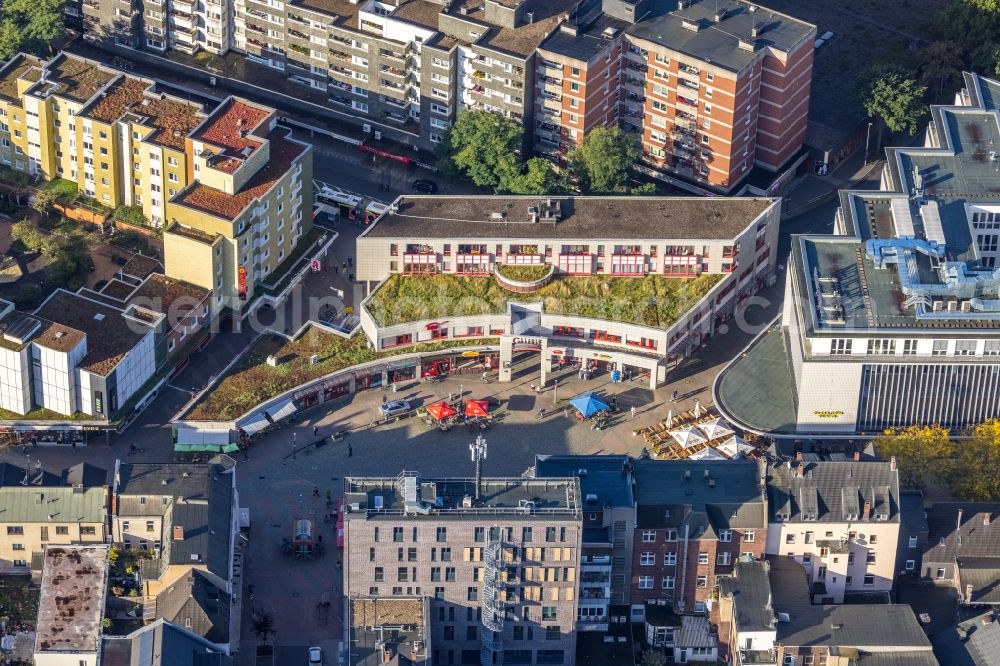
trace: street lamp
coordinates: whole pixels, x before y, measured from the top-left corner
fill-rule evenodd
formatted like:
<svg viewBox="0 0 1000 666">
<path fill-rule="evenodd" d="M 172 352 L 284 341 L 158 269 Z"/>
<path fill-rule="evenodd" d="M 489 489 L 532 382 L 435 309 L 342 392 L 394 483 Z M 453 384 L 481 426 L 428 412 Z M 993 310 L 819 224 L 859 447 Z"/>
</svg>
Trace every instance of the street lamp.
<svg viewBox="0 0 1000 666">
<path fill-rule="evenodd" d="M 459 400 L 460 402 L 463 398 L 464 394 L 464 385 L 460 384 L 460 391 Z"/>
<path fill-rule="evenodd" d="M 558 379 L 554 379 L 553 400 L 553 405 L 557 404 Z"/>
<path fill-rule="evenodd" d="M 864 161 L 864 165 L 868 165 L 869 151 L 870 134 L 873 123 L 869 121 L 867 125 L 866 136 L 865 148 Z"/>
</svg>

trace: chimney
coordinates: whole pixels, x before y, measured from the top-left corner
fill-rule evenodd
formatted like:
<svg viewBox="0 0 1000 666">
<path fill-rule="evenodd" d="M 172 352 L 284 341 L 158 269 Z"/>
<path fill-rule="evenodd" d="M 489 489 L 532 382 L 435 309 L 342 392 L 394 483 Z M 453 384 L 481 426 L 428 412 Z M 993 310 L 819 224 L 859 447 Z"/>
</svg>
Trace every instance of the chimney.
<svg viewBox="0 0 1000 666">
<path fill-rule="evenodd" d="M 708 479 L 710 475 L 710 470 L 706 468 L 703 472 L 703 477 L 706 479 Z"/>
<path fill-rule="evenodd" d="M 797 452 L 796 451 L 795 460 L 801 462 L 803 459 L 803 455 L 801 451 Z"/>
<path fill-rule="evenodd" d="M 965 588 L 965 602 L 968 603 L 970 602 L 972 596 L 973 588 L 972 584 L 967 584 Z"/>
<path fill-rule="evenodd" d="M 752 27 L 751 30 L 751 37 L 755 39 L 760 35 L 760 25 L 755 22 Z"/>
<path fill-rule="evenodd" d="M 871 511 L 871 502 L 866 500 L 863 505 L 862 519 L 867 521 L 870 517 Z"/>
<path fill-rule="evenodd" d="M 173 528 L 173 541 L 184 541 L 184 530 L 183 526 L 175 525 Z"/>
<path fill-rule="evenodd" d="M 991 521 L 991 513 L 986 511 L 983 515 L 983 525 L 985 526 L 989 526 Z"/>
<path fill-rule="evenodd" d="M 957 511 L 956 526 L 956 530 L 960 529 L 962 524 L 963 510 L 960 506 Z"/>
<path fill-rule="evenodd" d="M 897 467 L 896 459 L 893 455 L 890 459 L 890 468 L 892 471 L 896 471 Z"/>
<path fill-rule="evenodd" d="M 860 461 L 860 451 L 855 451 L 853 455 L 853 459 L 856 463 Z"/>
<path fill-rule="evenodd" d="M 804 476 L 805 470 L 805 466 L 804 464 L 800 462 L 796 467 L 796 476 L 800 477 L 800 478 Z"/>
</svg>

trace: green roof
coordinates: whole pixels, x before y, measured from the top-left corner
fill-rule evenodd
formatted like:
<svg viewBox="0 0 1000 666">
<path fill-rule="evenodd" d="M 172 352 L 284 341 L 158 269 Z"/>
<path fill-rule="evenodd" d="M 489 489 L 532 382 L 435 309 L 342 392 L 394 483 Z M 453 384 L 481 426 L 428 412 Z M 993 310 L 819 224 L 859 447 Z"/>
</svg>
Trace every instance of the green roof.
<svg viewBox="0 0 1000 666">
<path fill-rule="evenodd" d="M 580 316 L 668 329 L 726 276 L 718 274 L 704 275 L 695 278 L 588 276 L 558 277 L 535 292 L 518 294 L 505 290 L 491 276 L 475 277 L 438 274 L 417 276 L 395 274 L 386 279 L 373 294 L 366 307 L 380 327 L 429 319 L 490 314 L 506 314 L 508 302 L 544 302 L 545 313 Z"/>
<path fill-rule="evenodd" d="M 766 433 L 793 433 L 796 426 L 796 408 L 794 395 L 791 363 L 783 329 L 779 326 L 774 326 L 763 333 L 716 378 L 715 397 L 719 410 L 736 425 L 755 432 Z"/>
<path fill-rule="evenodd" d="M 2 521 L 6 523 L 55 523 L 103 523 L 106 515 L 106 490 L 102 487 L 87 488 L 78 490 L 71 487 L 31 487 L 10 486 L 0 488 L 0 504 L 3 508 Z"/>
</svg>

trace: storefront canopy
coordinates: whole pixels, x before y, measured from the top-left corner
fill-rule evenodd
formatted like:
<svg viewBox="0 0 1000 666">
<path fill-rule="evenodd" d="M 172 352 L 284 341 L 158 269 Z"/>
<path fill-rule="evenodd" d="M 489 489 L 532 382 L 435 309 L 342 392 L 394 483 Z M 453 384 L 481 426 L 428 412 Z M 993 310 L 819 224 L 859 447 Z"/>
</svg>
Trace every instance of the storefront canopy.
<svg viewBox="0 0 1000 666">
<path fill-rule="evenodd" d="M 754 451 L 754 447 L 750 445 L 744 440 L 738 436 L 734 435 L 718 447 L 719 451 L 725 454 L 731 458 L 741 458 Z"/>
<path fill-rule="evenodd" d="M 717 417 L 710 420 L 697 424 L 699 429 L 709 441 L 722 438 L 734 434 L 728 423 L 722 418 Z"/>
<path fill-rule="evenodd" d="M 266 410 L 266 411 L 274 422 L 278 422 L 295 414 L 297 410 L 292 399 L 289 398 Z"/>
<path fill-rule="evenodd" d="M 689 459 L 694 460 L 727 460 L 726 456 L 710 446 L 709 446 L 692 454 Z"/>
<path fill-rule="evenodd" d="M 608 405 L 604 402 L 594 393 L 589 393 L 577 397 L 571 400 L 570 404 L 576 409 L 585 417 L 589 417 L 598 412 L 608 409 Z"/>
<path fill-rule="evenodd" d="M 247 422 L 238 426 L 246 433 L 247 436 L 251 436 L 264 429 L 270 425 L 269 421 L 264 417 L 263 413 L 258 413 L 250 418 Z"/>
<path fill-rule="evenodd" d="M 427 412 L 437 420 L 441 420 L 456 415 L 457 411 L 448 405 L 447 405 L 445 400 L 431 405 L 427 408 Z"/>
<path fill-rule="evenodd" d="M 483 417 L 488 416 L 488 402 L 485 400 L 467 400 L 465 407 L 465 415 L 471 417 Z"/>
<path fill-rule="evenodd" d="M 688 426 L 686 427 L 670 431 L 671 436 L 684 448 L 689 448 L 706 441 L 695 426 Z"/>
</svg>

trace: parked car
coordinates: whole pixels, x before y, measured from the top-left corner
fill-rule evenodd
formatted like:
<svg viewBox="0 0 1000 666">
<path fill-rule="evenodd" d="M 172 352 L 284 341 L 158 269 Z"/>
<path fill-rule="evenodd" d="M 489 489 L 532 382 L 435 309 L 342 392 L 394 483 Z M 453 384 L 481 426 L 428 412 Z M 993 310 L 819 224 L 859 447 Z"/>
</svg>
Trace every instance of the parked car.
<svg viewBox="0 0 1000 666">
<path fill-rule="evenodd" d="M 413 192 L 420 194 L 428 194 L 432 195 L 437 192 L 438 188 L 435 182 L 425 179 L 417 179 L 412 182 L 412 186 Z"/>
<path fill-rule="evenodd" d="M 308 651 L 308 666 L 319 666 L 323 663 L 323 659 L 322 650 L 320 647 L 310 647 Z"/>
<path fill-rule="evenodd" d="M 409 411 L 411 407 L 407 400 L 393 400 L 385 403 L 379 406 L 379 412 L 384 417 L 389 417 L 398 415 Z"/>
</svg>

